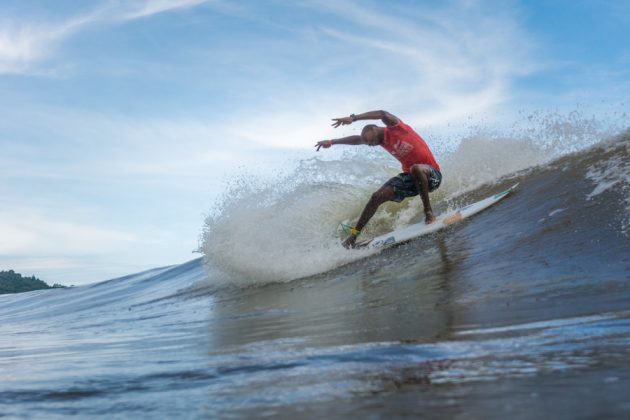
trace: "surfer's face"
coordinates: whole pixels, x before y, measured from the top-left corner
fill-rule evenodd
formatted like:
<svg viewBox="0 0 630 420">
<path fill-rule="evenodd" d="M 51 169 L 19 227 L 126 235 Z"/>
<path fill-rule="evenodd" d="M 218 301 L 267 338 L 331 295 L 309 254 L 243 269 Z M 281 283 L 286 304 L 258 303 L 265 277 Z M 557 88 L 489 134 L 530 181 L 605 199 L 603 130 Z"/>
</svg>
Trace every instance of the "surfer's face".
<svg viewBox="0 0 630 420">
<path fill-rule="evenodd" d="M 363 139 L 364 143 L 370 146 L 374 146 L 378 144 L 378 139 L 376 127 L 372 125 L 368 125 L 363 128 L 361 135 L 362 139 Z"/>
</svg>

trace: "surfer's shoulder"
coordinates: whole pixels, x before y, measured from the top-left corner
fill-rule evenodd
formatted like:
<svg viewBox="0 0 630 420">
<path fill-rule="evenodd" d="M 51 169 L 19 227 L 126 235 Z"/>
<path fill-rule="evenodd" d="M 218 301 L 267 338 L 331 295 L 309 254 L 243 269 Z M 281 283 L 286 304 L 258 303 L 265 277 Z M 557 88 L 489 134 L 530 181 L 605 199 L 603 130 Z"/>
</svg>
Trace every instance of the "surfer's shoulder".
<svg viewBox="0 0 630 420">
<path fill-rule="evenodd" d="M 386 126 L 389 127 L 393 127 L 397 125 L 401 122 L 399 118 L 387 111 L 383 110 L 381 110 L 382 115 L 381 119 Z"/>
</svg>

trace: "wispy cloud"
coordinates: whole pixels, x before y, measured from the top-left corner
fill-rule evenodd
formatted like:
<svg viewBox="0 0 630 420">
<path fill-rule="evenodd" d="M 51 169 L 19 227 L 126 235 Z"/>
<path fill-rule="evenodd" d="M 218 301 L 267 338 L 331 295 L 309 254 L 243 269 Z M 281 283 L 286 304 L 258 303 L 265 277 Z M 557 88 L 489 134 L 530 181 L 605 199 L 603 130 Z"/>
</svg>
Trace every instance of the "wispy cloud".
<svg viewBox="0 0 630 420">
<path fill-rule="evenodd" d="M 73 18 L 61 23 L 27 23 L 11 21 L 5 18 L 0 27 L 0 74 L 29 72 L 31 64 L 42 60 L 50 56 L 58 44 L 98 18 L 100 11 L 89 15 Z"/>
<path fill-rule="evenodd" d="M 176 237 L 183 229 L 175 222 L 160 226 L 139 222 L 122 224 L 113 222 L 103 209 L 88 205 L 62 208 L 44 199 L 30 198 L 18 205 L 7 206 L 4 202 L 0 213 L 0 266 L 13 269 L 29 275 L 34 274 L 49 282 L 78 283 L 107 279 L 120 274 L 146 269 L 159 264 L 160 255 L 164 264 L 190 259 L 192 250 L 195 246 L 195 231 L 186 233 L 189 239 L 182 241 Z M 176 242 L 185 243 L 188 248 L 180 251 L 171 245 Z"/>
<path fill-rule="evenodd" d="M 130 3 L 126 1 L 119 4 L 123 7 L 116 12 L 117 18 L 125 20 L 130 20 L 148 17 L 149 16 L 177 9 L 188 8 L 196 6 L 207 2 L 210 0 L 143 0 L 145 1 L 134 2 Z M 121 14 L 120 10 L 126 10 Z"/>
<path fill-rule="evenodd" d="M 123 232 L 105 228 L 99 223 L 89 224 L 53 218 L 35 209 L 12 207 L 11 211 L 5 210 L 0 211 L 0 255 L 13 255 L 22 253 L 30 255 L 46 255 L 53 248 L 60 255 L 69 254 L 88 254 L 102 252 L 104 248 L 114 249 L 124 243 L 130 243 L 139 244 L 143 241 L 128 232 Z"/>
<path fill-rule="evenodd" d="M 355 50 L 368 49 L 381 56 L 380 66 L 391 68 L 392 79 L 379 80 L 382 90 L 393 89 L 403 98 L 401 105 L 408 108 L 423 108 L 434 122 L 463 115 L 454 113 L 454 109 L 467 113 L 486 110 L 501 103 L 507 96 L 514 78 L 533 73 L 538 67 L 533 56 L 535 46 L 531 38 L 525 34 L 518 21 L 518 14 L 495 5 L 491 13 L 483 3 L 472 1 L 451 1 L 438 7 L 405 9 L 387 6 L 387 10 L 374 5 L 366 7 L 366 3 L 347 0 L 335 2 L 315 2 L 315 6 L 353 24 L 348 27 L 323 27 L 322 33 L 339 41 L 354 45 Z M 407 76 L 406 80 L 395 77 L 403 70 Z M 366 63 L 365 71 L 369 72 L 374 63 Z M 374 91 L 377 96 L 379 88 L 375 86 Z"/>
<path fill-rule="evenodd" d="M 210 2 L 207 0 L 144 0 L 131 2 L 125 1 L 111 1 L 102 3 L 87 14 L 71 17 L 65 20 L 45 22 L 39 21 L 28 21 L 20 17 L 10 18 L 6 15 L 0 23 L 0 74 L 46 74 L 33 69 L 33 65 L 53 56 L 60 44 L 89 26 L 111 22 L 131 21 L 174 10 L 189 8 Z"/>
<path fill-rule="evenodd" d="M 306 58 L 313 61 L 307 73 L 313 79 L 335 79 L 335 91 L 327 91 L 326 83 L 308 85 L 299 80 L 288 89 L 275 89 L 265 108 L 256 110 L 255 116 L 233 123 L 234 137 L 254 140 L 273 147 L 306 147 L 315 139 L 344 135 L 348 131 L 326 129 L 330 117 L 385 107 L 416 126 L 441 125 L 466 117 L 490 112 L 510 100 L 514 84 L 519 78 L 536 72 L 542 64 L 536 57 L 536 42 L 525 30 L 516 3 L 490 5 L 475 1 L 452 1 L 424 7 L 366 1 L 341 0 L 333 2 L 315 0 L 290 7 L 317 15 L 312 24 L 284 27 L 299 48 L 264 49 L 266 57 L 249 57 L 259 65 L 285 60 L 286 50 L 297 60 Z"/>
</svg>

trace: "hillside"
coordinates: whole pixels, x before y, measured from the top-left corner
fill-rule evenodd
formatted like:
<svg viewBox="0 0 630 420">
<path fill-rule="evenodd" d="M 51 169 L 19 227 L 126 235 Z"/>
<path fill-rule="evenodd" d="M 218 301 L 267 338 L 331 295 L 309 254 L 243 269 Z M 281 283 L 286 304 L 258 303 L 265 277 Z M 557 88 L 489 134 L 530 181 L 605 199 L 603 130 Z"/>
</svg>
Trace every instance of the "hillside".
<svg viewBox="0 0 630 420">
<path fill-rule="evenodd" d="M 43 281 L 33 276 L 29 277 L 24 277 L 20 274 L 16 273 L 12 270 L 7 271 L 0 271 L 0 294 L 25 292 L 35 290 L 66 287 L 58 284 L 50 286 Z"/>
</svg>

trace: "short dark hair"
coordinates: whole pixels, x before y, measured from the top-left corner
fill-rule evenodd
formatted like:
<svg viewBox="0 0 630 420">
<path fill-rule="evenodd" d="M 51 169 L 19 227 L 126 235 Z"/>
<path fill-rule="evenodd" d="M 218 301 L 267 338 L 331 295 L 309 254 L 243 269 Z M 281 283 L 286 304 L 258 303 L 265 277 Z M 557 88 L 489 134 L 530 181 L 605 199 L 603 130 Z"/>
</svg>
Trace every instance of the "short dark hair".
<svg viewBox="0 0 630 420">
<path fill-rule="evenodd" d="M 361 134 L 362 138 L 366 132 L 373 129 L 377 127 L 377 126 L 373 124 L 369 124 L 365 126 L 364 126 L 362 130 Z"/>
</svg>

